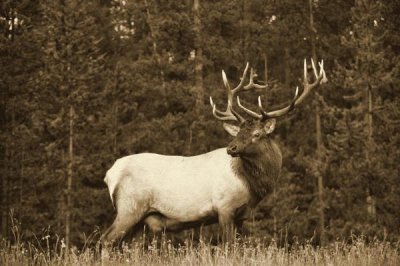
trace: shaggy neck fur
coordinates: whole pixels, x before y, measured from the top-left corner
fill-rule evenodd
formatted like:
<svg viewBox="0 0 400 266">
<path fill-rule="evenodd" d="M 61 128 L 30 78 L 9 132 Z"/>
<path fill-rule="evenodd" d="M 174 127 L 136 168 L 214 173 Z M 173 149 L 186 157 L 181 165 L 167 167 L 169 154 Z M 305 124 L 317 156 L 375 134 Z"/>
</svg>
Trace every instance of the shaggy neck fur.
<svg viewBox="0 0 400 266">
<path fill-rule="evenodd" d="M 267 138 L 259 144 L 260 148 L 259 152 L 253 156 L 234 158 L 232 167 L 239 177 L 245 180 L 252 195 L 252 205 L 256 204 L 272 191 L 274 183 L 279 176 L 282 164 L 282 156 L 278 147 L 271 139 Z"/>
</svg>

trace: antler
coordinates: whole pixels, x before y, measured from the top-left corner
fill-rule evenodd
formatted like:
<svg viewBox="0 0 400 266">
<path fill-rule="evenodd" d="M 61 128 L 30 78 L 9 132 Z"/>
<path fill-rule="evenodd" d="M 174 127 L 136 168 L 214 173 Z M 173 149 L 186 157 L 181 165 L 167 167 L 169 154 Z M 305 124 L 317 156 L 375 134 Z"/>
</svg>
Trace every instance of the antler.
<svg viewBox="0 0 400 266">
<path fill-rule="evenodd" d="M 254 88 L 258 88 L 262 89 L 267 87 L 267 85 L 262 85 L 254 83 L 254 78 L 256 75 L 251 67 L 250 71 L 249 82 L 246 86 L 244 83 L 249 67 L 249 63 L 247 63 L 242 76 L 239 84 L 233 89 L 231 89 L 229 82 L 224 71 L 222 69 L 222 76 L 225 88 L 226 88 L 228 96 L 228 101 L 226 111 L 221 111 L 217 109 L 215 104 L 210 95 L 210 103 L 213 109 L 213 114 L 218 120 L 227 121 L 227 120 L 242 122 L 246 120 L 238 113 L 233 109 L 233 98 L 235 94 L 241 91 L 245 91 Z"/>
<path fill-rule="evenodd" d="M 253 111 L 248 109 L 242 105 L 241 105 L 239 97 L 237 98 L 238 106 L 244 110 L 249 115 L 258 119 L 265 120 L 270 118 L 274 118 L 282 116 L 288 113 L 292 110 L 298 105 L 305 99 L 312 89 L 323 83 L 327 82 L 326 75 L 323 66 L 323 60 L 318 63 L 320 67 L 320 71 L 318 72 L 312 59 L 311 60 L 313 71 L 315 77 L 315 81 L 310 85 L 307 75 L 307 63 L 305 58 L 304 63 L 304 71 L 303 90 L 300 96 L 298 98 L 298 87 L 296 87 L 295 95 L 293 99 L 289 105 L 281 109 L 276 110 L 268 112 L 265 111 L 262 105 L 260 95 L 258 98 L 258 105 L 261 115 Z"/>
</svg>

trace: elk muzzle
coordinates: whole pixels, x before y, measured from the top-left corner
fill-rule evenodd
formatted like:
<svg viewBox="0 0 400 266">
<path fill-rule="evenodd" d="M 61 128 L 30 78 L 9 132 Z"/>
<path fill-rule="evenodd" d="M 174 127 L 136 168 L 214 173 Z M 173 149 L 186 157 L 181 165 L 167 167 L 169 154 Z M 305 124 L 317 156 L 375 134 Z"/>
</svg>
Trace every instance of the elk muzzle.
<svg viewBox="0 0 400 266">
<path fill-rule="evenodd" d="M 227 148 L 227 153 L 233 157 L 238 157 L 239 155 L 239 148 L 237 144 L 231 143 L 233 144 L 229 144 L 229 146 Z"/>
</svg>

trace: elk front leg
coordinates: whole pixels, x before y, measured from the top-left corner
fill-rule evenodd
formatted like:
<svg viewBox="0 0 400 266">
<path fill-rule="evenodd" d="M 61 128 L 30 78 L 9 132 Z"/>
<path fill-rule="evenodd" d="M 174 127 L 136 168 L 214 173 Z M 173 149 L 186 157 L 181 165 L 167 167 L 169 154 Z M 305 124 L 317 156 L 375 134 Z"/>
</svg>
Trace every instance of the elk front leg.
<svg viewBox="0 0 400 266">
<path fill-rule="evenodd" d="M 243 226 L 244 221 L 251 217 L 252 213 L 251 209 L 245 204 L 237 209 L 236 208 L 234 221 L 236 229 L 238 235 L 243 236 L 245 233 Z"/>
<path fill-rule="evenodd" d="M 226 243 L 228 242 L 232 242 L 233 241 L 235 237 L 235 233 L 234 216 L 232 211 L 228 211 L 230 212 L 223 212 L 219 213 L 218 217 L 219 221 L 220 230 L 222 238 L 222 241 Z"/>
</svg>

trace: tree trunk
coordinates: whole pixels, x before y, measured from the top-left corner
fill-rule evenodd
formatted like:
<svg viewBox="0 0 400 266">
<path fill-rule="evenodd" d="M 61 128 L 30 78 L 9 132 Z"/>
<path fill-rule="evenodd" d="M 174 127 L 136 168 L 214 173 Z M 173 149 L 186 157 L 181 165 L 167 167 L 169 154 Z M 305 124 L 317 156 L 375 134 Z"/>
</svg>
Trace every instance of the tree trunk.
<svg viewBox="0 0 400 266">
<path fill-rule="evenodd" d="M 117 155 L 118 151 L 117 145 L 118 145 L 117 139 L 118 131 L 118 107 L 115 101 L 113 102 L 112 111 L 112 115 L 113 133 L 113 146 L 112 144 L 113 157 L 114 159 L 117 158 L 118 154 Z"/>
<path fill-rule="evenodd" d="M 20 167 L 19 182 L 19 188 L 18 213 L 18 221 L 20 222 L 22 221 L 23 203 L 23 181 L 25 173 L 25 153 L 23 150 L 21 153 Z"/>
<path fill-rule="evenodd" d="M 317 32 L 314 24 L 313 7 L 313 0 L 309 0 L 309 18 L 310 26 L 309 24 L 310 30 L 311 45 L 312 53 L 312 57 L 315 62 L 318 60 L 316 52 L 316 36 Z"/>
<path fill-rule="evenodd" d="M 147 0 L 145 0 L 146 14 L 146 21 L 149 27 L 150 31 L 150 36 L 152 40 L 153 54 L 156 60 L 157 64 L 160 69 L 161 87 L 161 93 L 164 98 L 166 96 L 165 85 L 165 77 L 163 69 L 162 71 L 161 57 L 159 53 L 158 52 L 156 38 L 157 33 L 158 29 L 153 23 L 152 17 L 150 12 L 150 8 Z"/>
<path fill-rule="evenodd" d="M 203 66 L 202 43 L 201 31 L 200 8 L 200 0 L 194 0 L 193 9 L 194 22 L 195 42 L 195 52 L 196 50 L 195 59 L 195 87 L 194 89 L 196 93 L 196 104 L 195 109 L 198 116 L 203 108 L 204 95 L 203 78 Z"/>
<path fill-rule="evenodd" d="M 250 37 L 249 23 L 251 14 L 249 11 L 249 5 L 247 1 L 248 0 L 243 0 L 243 15 L 241 29 L 242 27 L 243 41 L 243 53 L 245 61 L 248 62 L 251 60 L 249 51 L 250 41 Z"/>
<path fill-rule="evenodd" d="M 196 96 L 195 108 L 195 112 L 197 117 L 201 116 L 204 105 L 204 95 L 203 72 L 203 65 L 202 42 L 201 22 L 200 17 L 200 0 L 194 0 L 192 9 L 193 13 L 194 28 L 193 28 L 195 35 L 195 41 L 194 45 L 195 51 L 194 63 L 195 77 L 195 84 L 193 90 Z M 184 149 L 184 153 L 187 155 L 192 155 L 191 151 L 192 149 L 193 129 L 195 126 L 196 121 L 193 121 L 189 127 L 188 138 L 186 147 Z"/>
<path fill-rule="evenodd" d="M 69 112 L 69 139 L 68 160 L 68 174 L 67 178 L 66 207 L 66 227 L 65 225 L 66 234 L 65 232 L 66 245 L 68 249 L 70 246 L 70 235 L 71 219 L 72 199 L 71 194 L 72 190 L 73 172 L 74 153 L 73 149 L 74 133 L 73 129 L 74 125 L 74 109 L 72 105 L 70 105 Z"/>
<path fill-rule="evenodd" d="M 275 241 L 277 241 L 277 222 L 276 211 L 274 211 L 273 214 L 273 236 Z M 276 205 L 277 198 L 276 195 L 276 184 L 274 184 L 273 191 L 273 203 L 275 207 Z"/>
<path fill-rule="evenodd" d="M 268 84 L 268 61 L 267 54 L 265 53 L 263 54 L 264 64 L 264 76 L 265 84 Z M 266 92 L 270 91 L 269 90 L 269 88 L 266 88 Z"/>
<path fill-rule="evenodd" d="M 284 48 L 284 81 L 285 87 L 286 89 L 290 87 L 290 57 L 288 45 L 287 43 Z"/>
<path fill-rule="evenodd" d="M 318 211 L 319 215 L 320 235 L 320 245 L 323 246 L 325 245 L 325 224 L 324 205 L 325 207 L 324 200 L 324 187 L 323 182 L 322 169 L 319 168 L 317 172 L 318 188 L 318 198 L 319 206 Z M 321 129 L 320 112 L 319 103 L 318 99 L 315 103 L 316 111 L 315 109 L 316 123 L 316 132 L 317 154 L 317 159 L 320 168 L 322 164 L 322 138 Z M 316 34 L 317 32 L 314 24 L 313 9 L 313 0 L 309 0 L 309 23 L 311 39 L 311 43 L 312 57 L 315 63 L 319 62 L 318 61 L 316 50 Z M 319 97 L 318 93 L 316 96 Z"/>
<path fill-rule="evenodd" d="M 7 143 L 5 143 L 5 149 L 4 153 L 5 155 L 3 158 L 3 168 L 4 166 L 2 173 L 2 197 L 1 208 L 2 212 L 1 217 L 1 233 L 4 238 L 7 238 L 8 226 L 8 199 L 7 201 L 8 195 L 8 175 L 9 173 L 7 164 L 8 152 L 9 148 Z"/>
<path fill-rule="evenodd" d="M 112 98 L 113 96 L 112 109 L 112 117 L 113 143 L 112 147 L 113 155 L 114 160 L 118 155 L 118 142 L 117 138 L 118 132 L 118 107 L 119 103 L 118 98 L 120 79 L 120 74 L 119 65 L 117 62 L 116 67 L 116 69 L 114 79 L 115 79 L 115 83 L 113 87 Z"/>
<path fill-rule="evenodd" d="M 0 115 L 1 123 L 1 135 L 5 141 L 1 144 L 4 148 L 3 152 L 1 155 L 1 192 L 0 197 L 1 203 L 0 207 L 1 213 L 1 229 L 0 233 L 3 238 L 6 238 L 7 230 L 7 189 L 8 185 L 7 183 L 8 173 L 7 169 L 8 143 L 6 140 L 7 134 L 7 120 L 6 115 L 7 113 L 8 93 L 7 87 L 6 89 L 0 91 L 1 95 L 1 106 L 0 110 L 3 111 Z"/>
<path fill-rule="evenodd" d="M 320 245 L 324 247 L 325 241 L 325 228 L 324 201 L 324 192 L 323 177 L 321 173 L 322 168 L 321 170 L 320 168 L 318 172 L 317 170 L 318 190 L 318 194 L 319 208 L 318 208 L 320 228 Z M 321 130 L 320 113 L 320 109 L 317 101 L 316 104 L 316 109 L 315 113 L 316 119 L 316 131 L 317 153 L 317 159 L 320 165 L 322 164 L 322 137 Z"/>
<path fill-rule="evenodd" d="M 65 221 L 66 213 L 65 209 L 66 203 L 66 190 L 62 190 L 57 193 L 58 199 L 58 205 L 57 203 L 58 209 L 58 214 L 56 227 L 58 232 L 61 232 L 65 227 Z M 62 180 L 65 180 L 67 176 L 67 168 L 68 162 L 66 158 L 66 152 L 63 148 L 62 150 L 61 148 L 60 153 L 62 164 L 63 169 L 64 169 L 63 173 Z"/>
<path fill-rule="evenodd" d="M 368 135 L 367 136 L 367 147 L 365 147 L 366 153 L 366 157 L 368 168 L 369 169 L 371 169 L 371 157 L 370 155 L 372 150 L 374 146 L 373 133 L 373 120 L 372 111 L 373 113 L 372 92 L 371 86 L 369 83 L 366 89 L 367 97 L 368 112 L 366 116 L 367 120 Z M 366 205 L 367 203 L 367 211 L 369 216 L 374 219 L 376 215 L 376 203 L 375 198 L 372 194 L 371 196 L 371 191 L 369 187 L 368 186 L 367 192 Z"/>
<path fill-rule="evenodd" d="M 368 111 L 367 116 L 367 120 L 368 136 L 367 143 L 368 147 L 366 147 L 366 158 L 369 166 L 370 164 L 370 151 L 373 146 L 373 126 L 372 107 L 373 109 L 372 102 L 372 95 L 371 86 L 369 83 L 366 89 L 367 99 Z"/>
</svg>

